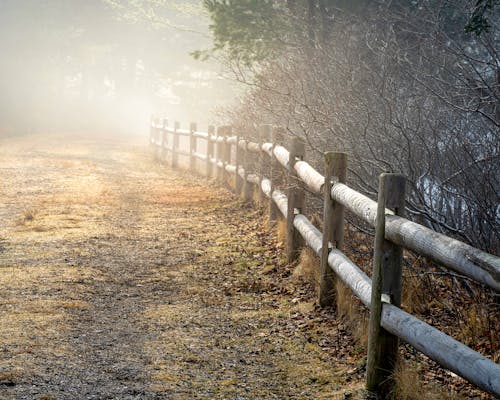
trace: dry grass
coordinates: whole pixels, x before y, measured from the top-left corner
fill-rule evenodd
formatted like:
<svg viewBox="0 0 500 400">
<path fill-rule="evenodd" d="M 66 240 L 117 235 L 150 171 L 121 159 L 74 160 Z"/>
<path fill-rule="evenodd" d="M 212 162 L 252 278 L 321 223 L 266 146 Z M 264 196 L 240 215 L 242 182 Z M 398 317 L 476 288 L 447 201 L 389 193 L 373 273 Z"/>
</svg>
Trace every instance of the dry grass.
<svg viewBox="0 0 500 400">
<path fill-rule="evenodd" d="M 25 210 L 24 209 L 22 218 L 23 218 L 25 222 L 30 222 L 34 220 L 37 213 L 37 211 L 33 208 L 29 208 Z"/>
<path fill-rule="evenodd" d="M 24 371 L 20 368 L 19 367 L 11 368 L 5 368 L 5 369 L 0 367 L 0 385 L 11 385 L 15 384 L 22 379 L 24 375 Z"/>
<path fill-rule="evenodd" d="M 252 191 L 252 198 L 253 204 L 258 206 L 262 206 L 259 201 L 260 200 L 259 195 L 260 197 L 260 190 L 258 186 L 254 185 L 253 184 Z"/>
<path fill-rule="evenodd" d="M 316 254 L 309 247 L 305 247 L 300 251 L 299 261 L 297 265 L 294 269 L 292 275 L 292 279 L 305 282 L 310 285 L 317 291 L 319 287 L 319 265 L 320 261 Z"/>
<path fill-rule="evenodd" d="M 340 280 L 340 279 L 336 279 L 336 295 L 337 300 L 336 304 L 338 313 L 347 323 L 352 333 L 354 338 L 360 347 L 360 350 L 366 350 L 368 346 L 368 336 L 369 316 L 366 308 L 362 306 L 357 298 L 356 299 L 351 290 Z"/>
<path fill-rule="evenodd" d="M 311 223 L 317 228 L 321 231 L 323 230 L 323 216 L 320 214 L 316 212 L 314 213 L 313 213 L 310 219 Z"/>
<path fill-rule="evenodd" d="M 400 362 L 393 373 L 393 377 L 395 384 L 395 390 L 393 394 L 393 399 L 404 400 L 414 400 L 429 399 L 426 386 L 423 383 L 416 368 L 404 362 Z"/>
<path fill-rule="evenodd" d="M 403 277 L 402 304 L 402 308 L 407 312 L 411 314 L 421 313 L 428 307 L 428 302 L 425 298 L 425 293 L 423 280 L 419 277 L 415 275 L 411 275 Z"/>
<path fill-rule="evenodd" d="M 395 400 L 420 400 L 424 399 L 429 400 L 462 400 L 466 399 L 453 391 L 447 390 L 435 384 L 426 383 L 422 378 L 418 367 L 411 363 L 402 361 L 400 361 L 393 374 L 393 378 L 395 383 L 394 391 L 391 397 Z"/>
<path fill-rule="evenodd" d="M 336 303 L 337 311 L 340 316 L 345 317 L 350 316 L 354 311 L 353 297 L 351 291 L 340 279 L 336 279 L 335 284 L 336 288 L 336 299 L 337 299 Z"/>
<path fill-rule="evenodd" d="M 23 210 L 21 215 L 16 221 L 16 225 L 19 226 L 23 226 L 30 223 L 34 221 L 36 216 L 38 212 L 36 208 L 32 207 L 30 207 Z"/>
<path fill-rule="evenodd" d="M 287 237 L 287 229 L 286 220 L 280 217 L 279 217 L 276 224 L 276 229 L 277 241 L 279 245 L 283 245 L 286 243 Z"/>
<path fill-rule="evenodd" d="M 42 400 L 57 400 L 57 397 L 56 397 L 52 395 L 43 394 L 45 395 L 41 395 L 39 399 Z"/>
<path fill-rule="evenodd" d="M 498 363 L 500 361 L 499 332 L 498 321 L 491 316 L 495 314 L 490 310 L 499 306 L 497 304 L 479 303 L 475 303 L 470 305 L 466 310 L 457 310 L 461 316 L 460 320 L 461 324 L 461 328 L 458 336 L 460 341 L 469 345 L 474 345 L 480 337 L 484 342 L 489 344 L 492 354 L 493 361 Z"/>
</svg>

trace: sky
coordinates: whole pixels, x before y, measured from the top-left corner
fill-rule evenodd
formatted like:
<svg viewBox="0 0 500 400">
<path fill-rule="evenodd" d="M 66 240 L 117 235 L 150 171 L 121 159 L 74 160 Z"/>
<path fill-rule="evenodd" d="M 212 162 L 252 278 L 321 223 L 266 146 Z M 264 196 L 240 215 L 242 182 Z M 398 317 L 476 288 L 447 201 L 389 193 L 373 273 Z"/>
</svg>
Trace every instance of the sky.
<svg viewBox="0 0 500 400">
<path fill-rule="evenodd" d="M 201 128 L 214 121 L 213 110 L 233 102 L 237 88 L 233 82 L 224 78 L 223 69 L 217 61 L 197 61 L 189 53 L 210 48 L 209 20 L 199 0 L 0 0 L 0 134 L 18 134 L 38 132 L 85 131 L 119 132 L 143 134 L 151 114 L 179 121 L 183 127 L 195 121 Z"/>
</svg>

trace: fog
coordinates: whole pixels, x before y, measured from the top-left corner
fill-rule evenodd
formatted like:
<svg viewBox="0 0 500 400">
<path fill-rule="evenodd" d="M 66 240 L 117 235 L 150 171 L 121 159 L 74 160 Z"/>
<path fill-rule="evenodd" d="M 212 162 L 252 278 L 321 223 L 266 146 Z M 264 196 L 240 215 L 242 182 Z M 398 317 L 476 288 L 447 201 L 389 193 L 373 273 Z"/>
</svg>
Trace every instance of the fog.
<svg viewBox="0 0 500 400">
<path fill-rule="evenodd" d="M 151 114 L 178 120 L 185 124 L 194 121 L 203 126 L 210 123 L 213 109 L 232 101 L 235 89 L 232 83 L 222 78 L 220 67 L 216 62 L 196 61 L 189 53 L 210 47 L 208 31 L 209 21 L 198 0 L 163 1 L 65 0 L 0 0 L 0 135 L 79 131 L 106 133 L 141 134 L 145 132 Z"/>
</svg>

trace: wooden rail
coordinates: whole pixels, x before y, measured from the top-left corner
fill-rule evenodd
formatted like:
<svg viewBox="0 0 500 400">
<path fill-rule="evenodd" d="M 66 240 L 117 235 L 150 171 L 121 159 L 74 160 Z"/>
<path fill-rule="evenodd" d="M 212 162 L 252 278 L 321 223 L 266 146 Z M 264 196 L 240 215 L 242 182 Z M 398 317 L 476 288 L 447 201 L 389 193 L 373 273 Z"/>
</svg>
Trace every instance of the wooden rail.
<svg viewBox="0 0 500 400">
<path fill-rule="evenodd" d="M 257 190 L 262 205 L 265 198 L 269 199 L 269 220 L 275 221 L 278 211 L 287 222 L 287 255 L 289 260 L 295 259 L 301 246 L 308 245 L 321 259 L 319 303 L 324 306 L 334 302 L 334 279 L 342 280 L 371 312 L 367 372 L 367 389 L 382 395 L 390 391 L 391 376 L 397 360 L 398 339 L 402 339 L 443 366 L 495 396 L 500 396 L 500 366 L 487 358 L 419 319 L 401 310 L 402 249 L 406 248 L 431 259 L 498 292 L 500 291 L 500 258 L 492 255 L 404 218 L 404 176 L 384 173 L 381 177 L 378 203 L 345 185 L 345 176 L 347 159 L 344 153 L 325 153 L 325 176 L 305 161 L 305 145 L 297 138 L 293 138 L 290 151 L 283 146 L 281 129 L 262 126 L 259 143 L 248 141 L 233 133 L 230 127 L 209 128 L 207 132 L 198 132 L 194 123 L 189 130 L 181 130 L 177 121 L 170 129 L 166 120 L 151 119 L 150 142 L 157 157 L 165 161 L 170 159 L 172 167 L 178 166 L 178 155 L 189 157 L 190 170 L 196 171 L 197 160 L 205 166 L 204 173 L 222 183 L 233 177 L 235 190 L 246 200 L 250 200 L 253 191 Z M 348 210 L 375 228 L 375 249 L 372 280 L 342 252 L 344 209 Z M 304 194 L 305 186 L 311 192 L 324 197 L 324 233 L 318 230 L 304 215 Z M 276 172 L 280 166 L 285 169 L 287 178 L 287 194 L 276 188 Z M 179 149 L 180 136 L 189 137 L 189 151 Z M 206 141 L 206 150 L 204 154 L 198 151 L 197 140 Z M 269 160 L 268 177 L 264 176 L 264 158 Z"/>
</svg>

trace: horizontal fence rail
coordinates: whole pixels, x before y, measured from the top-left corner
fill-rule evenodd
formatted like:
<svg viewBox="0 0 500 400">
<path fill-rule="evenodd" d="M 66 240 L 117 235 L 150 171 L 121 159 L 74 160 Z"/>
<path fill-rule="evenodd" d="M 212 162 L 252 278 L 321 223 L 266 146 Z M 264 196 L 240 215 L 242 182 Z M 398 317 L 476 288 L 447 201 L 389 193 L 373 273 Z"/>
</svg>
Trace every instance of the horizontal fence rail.
<svg viewBox="0 0 500 400">
<path fill-rule="evenodd" d="M 265 125 L 260 129 L 260 143 L 248 141 L 233 133 L 230 127 L 209 127 L 208 132 L 197 131 L 194 123 L 189 130 L 179 128 L 177 121 L 169 128 L 167 120 L 152 119 L 150 127 L 150 143 L 157 157 L 163 160 L 170 159 L 172 167 L 178 166 L 178 155 L 189 157 L 190 169 L 195 173 L 197 163 L 204 166 L 204 174 L 222 183 L 234 179 L 234 188 L 247 202 L 256 188 L 261 205 L 266 197 L 269 202 L 269 217 L 272 222 L 279 212 L 287 222 L 287 256 L 290 262 L 297 257 L 300 246 L 304 243 L 321 259 L 320 305 L 329 305 L 334 301 L 333 282 L 337 278 L 344 282 L 371 312 L 367 372 L 367 389 L 383 394 L 391 390 L 387 386 L 397 358 L 398 337 L 402 339 L 441 365 L 495 396 L 500 396 L 500 366 L 489 359 L 401 309 L 401 260 L 403 247 L 428 258 L 499 293 L 500 289 L 500 258 L 492 255 L 404 218 L 404 176 L 382 176 L 391 187 L 379 190 L 378 203 L 345 184 L 346 156 L 342 153 L 326 153 L 324 176 L 304 160 L 305 146 L 298 138 L 293 138 L 289 150 L 281 144 L 282 130 Z M 385 274 L 383 279 L 377 275 L 377 242 L 375 248 L 373 280 L 342 252 L 344 208 L 374 227 L 380 243 L 378 260 L 382 263 L 380 273 Z M 304 189 L 324 198 L 324 233 L 315 227 L 304 214 L 305 202 Z M 279 168 L 286 172 L 287 186 L 286 193 L 276 188 L 275 178 Z M 179 137 L 189 137 L 189 150 L 180 150 Z M 198 151 L 197 140 L 205 141 L 205 153 Z M 264 175 L 265 157 L 270 166 Z M 394 198 L 399 189 L 399 204 Z M 385 356 L 380 358 L 381 350 Z"/>
</svg>

